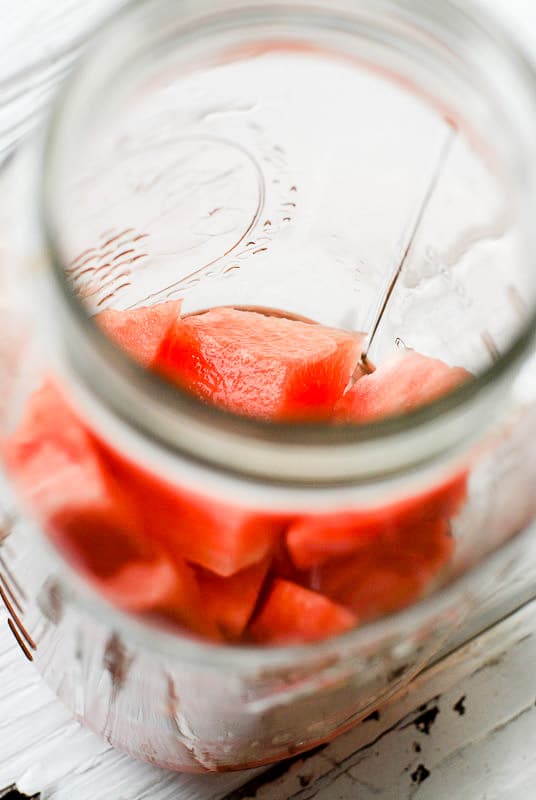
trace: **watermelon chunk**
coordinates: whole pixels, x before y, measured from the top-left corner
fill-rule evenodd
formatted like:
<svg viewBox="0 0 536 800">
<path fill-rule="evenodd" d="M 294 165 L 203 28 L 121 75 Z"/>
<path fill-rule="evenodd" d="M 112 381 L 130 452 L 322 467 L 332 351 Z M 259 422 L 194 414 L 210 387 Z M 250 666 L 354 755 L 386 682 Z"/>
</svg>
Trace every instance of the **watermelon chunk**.
<svg viewBox="0 0 536 800">
<path fill-rule="evenodd" d="M 89 550 L 99 551 L 102 562 L 109 563 L 107 549 L 99 547 L 95 539 L 89 541 L 77 540 L 73 537 L 64 535 L 56 538 L 66 555 L 74 549 L 79 568 L 95 583 L 97 588 L 115 605 L 129 612 L 164 611 L 169 616 L 197 632 L 212 635 L 213 628 L 205 624 L 199 591 L 192 573 L 188 566 L 173 562 L 162 548 L 146 543 L 146 548 L 134 555 L 128 545 L 123 549 L 123 564 L 110 576 L 102 576 L 94 567 L 80 566 L 80 555 L 87 558 Z M 116 544 L 121 548 L 121 542 L 118 537 Z"/>
<path fill-rule="evenodd" d="M 115 343 L 128 353 L 134 359 L 147 366 L 152 362 L 166 333 L 179 316 L 182 301 L 169 301 L 152 306 L 142 307 L 127 311 L 105 310 L 95 315 L 93 319 Z"/>
<path fill-rule="evenodd" d="M 414 536 L 381 537 L 360 550 L 353 556 L 328 562 L 314 569 L 311 578 L 312 586 L 336 602 L 351 608 L 362 622 L 400 609 L 419 599 L 432 581 L 451 558 L 454 546 L 448 523 L 443 520 L 436 520 L 422 526 L 414 532 Z"/>
<path fill-rule="evenodd" d="M 284 579 L 275 579 L 260 611 L 249 628 L 249 635 L 256 642 L 276 645 L 311 642 L 347 631 L 356 625 L 357 617 L 349 610 L 316 592 Z"/>
<path fill-rule="evenodd" d="M 328 419 L 348 383 L 360 353 L 360 338 L 344 331 L 254 312 L 223 307 L 181 319 L 168 332 L 153 363 L 153 367 L 196 396 L 236 413 L 273 420 L 287 420 Z"/>
<path fill-rule="evenodd" d="M 52 382 L 48 382 L 30 398 L 19 427 L 6 443 L 4 453 L 6 464 L 42 517 L 54 528 L 65 529 L 82 516 L 86 528 L 103 526 L 111 532 L 117 530 L 133 531 L 136 527 L 134 511 L 118 485 L 107 473 L 89 434 L 73 413 L 60 392 Z"/>
<path fill-rule="evenodd" d="M 240 508 L 189 492 L 161 480 L 156 476 L 124 459 L 104 446 L 103 453 L 109 467 L 120 482 L 129 492 L 137 506 L 146 534 L 151 540 L 161 543 L 178 563 L 186 561 L 202 567 L 223 577 L 227 577 L 265 559 L 274 548 L 284 529 L 284 520 L 276 516 Z"/>
<path fill-rule="evenodd" d="M 197 570 L 197 578 L 200 590 L 201 601 L 205 615 L 212 620 L 227 638 L 236 639 L 242 635 L 254 611 L 256 604 L 270 565 L 270 559 L 266 559 L 229 577 L 225 578 L 203 569 Z"/>
<path fill-rule="evenodd" d="M 65 555 L 113 604 L 151 619 L 176 623 L 217 641 L 251 641 L 273 645 L 311 642 L 349 630 L 357 624 L 405 606 L 420 598 L 450 559 L 454 545 L 449 524 L 466 498 L 467 475 L 463 473 L 433 489 L 386 506 L 331 514 L 309 514 L 294 518 L 246 509 L 171 484 L 123 457 L 88 430 L 50 380 L 31 397 L 21 424 L 4 446 L 5 464 L 48 533 Z M 360 355 L 363 336 L 281 316 L 222 307 L 180 319 L 180 301 L 124 312 L 104 311 L 94 319 L 118 345 L 145 366 L 156 369 L 200 398 L 236 413 L 278 421 L 306 420 L 367 421 L 409 410 L 434 398 L 470 377 L 468 372 L 412 352 L 403 353 L 361 378 L 343 395 Z"/>
<path fill-rule="evenodd" d="M 108 599 L 126 609 L 135 611 L 156 605 L 169 596 L 183 592 L 185 602 L 184 576 L 159 545 L 145 539 L 133 505 L 128 496 L 108 472 L 90 436 L 70 408 L 57 387 L 50 380 L 30 398 L 23 418 L 18 428 L 6 442 L 4 448 L 5 463 L 14 480 L 53 540 L 75 567 L 91 579 Z"/>
<path fill-rule="evenodd" d="M 148 618 L 172 623 L 182 628 L 186 627 L 197 634 L 215 641 L 223 641 L 222 631 L 218 625 L 216 619 L 208 613 L 204 599 L 201 594 L 198 578 L 195 568 L 177 559 L 171 559 L 174 567 L 174 582 L 170 591 L 161 593 L 158 601 L 143 610 Z"/>
<path fill-rule="evenodd" d="M 411 539 L 420 528 L 433 522 L 448 520 L 459 512 L 467 494 L 467 475 L 463 473 L 429 491 L 383 507 L 335 514 L 317 514 L 300 518 L 291 523 L 286 534 L 286 545 L 293 562 L 298 569 L 308 569 L 319 565 L 330 559 L 354 554 L 374 543 L 379 538 L 389 539 L 405 537 Z"/>
<path fill-rule="evenodd" d="M 282 531 L 283 526 L 279 518 L 234 507 L 189 494 L 182 493 L 174 498 L 171 504 L 176 510 L 173 514 L 173 525 L 162 506 L 157 506 L 159 515 L 148 528 L 157 539 L 161 537 L 175 557 L 192 562 L 226 578 L 264 559 L 273 549 Z"/>
<path fill-rule="evenodd" d="M 335 407 L 335 417 L 341 421 L 354 422 L 367 422 L 410 411 L 447 393 L 472 376 L 470 372 L 460 367 L 451 367 L 439 360 L 430 358 L 414 351 L 406 350 L 388 359 L 373 372 L 358 379 L 351 389 L 344 394 Z"/>
<path fill-rule="evenodd" d="M 383 532 L 389 531 L 397 523 L 388 515 L 380 512 L 367 514 L 347 512 L 343 514 L 310 516 L 299 519 L 290 525 L 286 535 L 287 549 L 296 567 L 302 570 L 316 566 L 327 560 L 354 553 Z"/>
</svg>

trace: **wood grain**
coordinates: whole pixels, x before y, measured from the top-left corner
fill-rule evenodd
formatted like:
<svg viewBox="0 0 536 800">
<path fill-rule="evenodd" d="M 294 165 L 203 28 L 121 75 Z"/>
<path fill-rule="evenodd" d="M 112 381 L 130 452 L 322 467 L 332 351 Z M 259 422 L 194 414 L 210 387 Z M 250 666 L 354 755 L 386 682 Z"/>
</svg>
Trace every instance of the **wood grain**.
<svg viewBox="0 0 536 800">
<path fill-rule="evenodd" d="M 24 663 L 8 639 L 0 651 L 0 740 L 2 744 L 0 786 L 16 782 L 20 790 L 30 795 L 40 791 L 44 800 L 93 800 L 105 791 L 118 800 L 276 800 L 332 800 L 336 797 L 353 800 L 359 790 L 359 800 L 399 800 L 412 797 L 441 800 L 453 797 L 481 798 L 486 787 L 512 792 L 521 785 L 536 786 L 536 751 L 528 746 L 536 726 L 536 675 L 533 668 L 536 658 L 536 600 L 429 669 L 413 685 L 362 724 L 329 745 L 267 771 L 213 776 L 175 775 L 135 761 L 115 751 L 76 722 L 48 690 L 30 664 Z M 451 796 L 450 787 L 456 786 L 459 791 Z"/>
</svg>

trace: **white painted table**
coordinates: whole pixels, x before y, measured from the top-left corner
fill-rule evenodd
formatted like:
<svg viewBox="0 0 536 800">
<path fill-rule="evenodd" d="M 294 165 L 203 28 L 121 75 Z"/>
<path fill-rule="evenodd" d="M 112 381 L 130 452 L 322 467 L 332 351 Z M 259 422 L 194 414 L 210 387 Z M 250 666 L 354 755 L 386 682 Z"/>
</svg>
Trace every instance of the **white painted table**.
<svg viewBox="0 0 536 800">
<path fill-rule="evenodd" d="M 73 721 L 5 633 L 0 651 L 0 787 L 16 781 L 19 788 L 30 796 L 39 791 L 43 800 L 244 800 L 251 798 L 262 800 L 421 800 L 528 800 L 536 796 L 536 670 L 536 600 L 434 665 L 399 696 L 354 729 L 323 748 L 264 771 L 201 777 L 168 773 L 124 756 Z"/>
<path fill-rule="evenodd" d="M 536 599 L 457 649 L 418 678 L 413 685 L 362 724 L 324 748 L 264 771 L 205 777 L 175 775 L 129 759 L 74 722 L 17 649 L 0 612 L 0 789 L 16 782 L 20 790 L 30 795 L 40 792 L 42 800 L 242 800 L 253 798 L 260 800 L 406 800 L 528 800 L 536 796 Z M 86 30 L 122 0 L 57 0 L 52 4 L 41 0 L 0 0 L 0 152 L 7 149 L 31 126 L 34 107 L 44 104 L 58 76 L 70 63 Z M 530 48 L 536 48 L 536 3 L 532 0 L 485 0 Z M 40 73 L 28 71 L 30 53 Z M 21 70 L 26 73 L 15 80 L 5 80 Z"/>
</svg>

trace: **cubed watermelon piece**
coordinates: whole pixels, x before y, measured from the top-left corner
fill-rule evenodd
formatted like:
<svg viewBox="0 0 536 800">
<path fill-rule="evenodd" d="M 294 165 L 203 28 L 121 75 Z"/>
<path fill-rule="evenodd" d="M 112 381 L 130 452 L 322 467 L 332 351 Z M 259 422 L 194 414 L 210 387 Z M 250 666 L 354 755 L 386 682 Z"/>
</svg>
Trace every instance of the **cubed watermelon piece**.
<svg viewBox="0 0 536 800">
<path fill-rule="evenodd" d="M 133 358 L 147 367 L 154 359 L 167 332 L 179 317 L 182 301 L 169 301 L 153 305 L 125 311 L 113 310 L 104 310 L 94 316 L 94 320 L 110 338 Z"/>
<path fill-rule="evenodd" d="M 145 531 L 149 538 L 162 544 L 171 555 L 180 562 L 185 560 L 223 577 L 227 577 L 261 561 L 271 553 L 284 530 L 285 521 L 277 516 L 249 510 L 198 495 L 168 483 L 104 447 L 103 454 L 110 469 L 129 492 L 138 507 Z"/>
<path fill-rule="evenodd" d="M 173 565 L 175 574 L 174 581 L 171 591 L 162 594 L 158 601 L 146 610 L 150 619 L 175 623 L 181 628 L 185 627 L 197 634 L 215 641 L 223 642 L 222 632 L 215 619 L 208 613 L 201 593 L 196 569 L 182 561 L 167 556 Z"/>
<path fill-rule="evenodd" d="M 272 420 L 319 420 L 329 418 L 337 401 L 348 383 L 360 353 L 361 338 L 344 331 L 254 312 L 223 307 L 180 319 L 168 332 L 153 363 L 153 367 L 196 396 L 235 413 Z"/>
<path fill-rule="evenodd" d="M 248 633 L 252 640 L 261 643 L 276 645 L 308 643 L 348 631 L 356 625 L 358 619 L 352 612 L 324 596 L 285 579 L 274 579 L 259 613 L 250 625 Z"/>
<path fill-rule="evenodd" d="M 353 556 L 328 562 L 313 569 L 311 576 L 311 585 L 334 601 L 352 609 L 362 623 L 400 609 L 419 599 L 451 558 L 454 546 L 448 523 L 443 520 L 436 520 L 420 526 L 412 536 L 405 535 L 380 537 L 358 551 Z"/>
<path fill-rule="evenodd" d="M 262 560 L 271 553 L 283 529 L 283 523 L 275 516 L 250 511 L 184 492 L 174 496 L 171 506 L 175 509 L 170 519 L 161 505 L 157 506 L 159 517 L 154 519 L 148 530 L 153 531 L 155 538 L 161 538 L 175 556 L 201 566 L 226 578 Z"/>
<path fill-rule="evenodd" d="M 348 512 L 349 513 L 327 515 L 323 514 L 299 518 L 290 525 L 286 535 L 287 548 L 294 564 L 299 569 L 304 570 L 321 564 L 327 560 L 354 553 L 368 544 L 370 540 L 391 528 L 393 521 L 389 514 Z"/>
<path fill-rule="evenodd" d="M 382 507 L 338 513 L 309 515 L 297 519 L 290 524 L 286 536 L 286 545 L 293 562 L 298 569 L 306 569 L 317 566 L 331 559 L 354 554 L 372 544 L 382 536 L 384 540 L 407 536 L 410 540 L 419 528 L 431 523 L 450 519 L 460 510 L 467 494 L 467 475 L 462 473 L 431 490 Z"/>
<path fill-rule="evenodd" d="M 335 406 L 335 418 L 341 421 L 352 422 L 367 422 L 410 411 L 447 393 L 471 377 L 471 373 L 460 367 L 451 367 L 440 360 L 427 357 L 411 350 L 407 350 L 397 354 L 387 360 L 371 373 L 359 378 L 352 387 L 343 396 Z"/>
<path fill-rule="evenodd" d="M 93 582 L 100 591 L 113 603 L 127 610 L 136 611 L 156 606 L 175 591 L 178 578 L 173 562 L 162 549 L 152 543 L 144 541 L 137 527 L 127 527 L 125 520 L 117 517 L 117 510 L 107 504 L 97 507 L 97 501 L 94 509 L 81 509 L 79 504 L 60 513 L 50 520 L 42 519 L 50 538 L 73 566 Z M 39 503 L 34 501 L 34 507 L 39 518 Z"/>
<path fill-rule="evenodd" d="M 136 611 L 155 606 L 173 596 L 181 595 L 186 610 L 190 604 L 188 584 L 185 575 L 186 567 L 180 568 L 169 557 L 160 545 L 145 538 L 135 507 L 128 495 L 107 469 L 91 436 L 73 412 L 54 383 L 49 381 L 29 399 L 25 414 L 18 428 L 5 443 L 4 456 L 8 471 L 52 539 L 74 566 L 91 579 L 108 599 L 127 610 Z"/>
<path fill-rule="evenodd" d="M 240 571 L 229 577 L 222 577 L 201 568 L 197 570 L 197 578 L 199 586 L 203 611 L 207 618 L 213 620 L 224 636 L 230 639 L 237 639 L 242 635 L 252 615 L 255 608 L 270 565 L 270 559 L 265 559 L 260 562 Z"/>
<path fill-rule="evenodd" d="M 89 433 L 71 410 L 60 390 L 49 380 L 29 398 L 22 421 L 16 431 L 6 442 L 4 453 L 7 466 L 40 516 L 54 529 L 66 532 L 82 518 L 85 530 L 108 531 L 113 542 L 112 532 L 125 530 L 126 535 L 137 530 L 137 523 L 132 505 L 117 483 L 107 472 Z M 111 555 L 111 571 L 120 554 Z"/>
</svg>

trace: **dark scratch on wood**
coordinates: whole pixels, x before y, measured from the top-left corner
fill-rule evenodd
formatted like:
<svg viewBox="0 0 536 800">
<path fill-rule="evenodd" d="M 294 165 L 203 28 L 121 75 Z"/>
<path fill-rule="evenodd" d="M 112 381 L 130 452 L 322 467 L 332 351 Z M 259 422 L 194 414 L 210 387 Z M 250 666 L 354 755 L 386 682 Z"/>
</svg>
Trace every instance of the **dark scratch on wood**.
<svg viewBox="0 0 536 800">
<path fill-rule="evenodd" d="M 380 741 L 396 731 L 405 729 L 411 725 L 415 725 L 414 711 L 378 734 L 372 741 L 360 747 L 340 761 L 334 761 L 332 767 L 322 774 L 316 777 L 315 782 L 324 781 L 323 788 L 331 786 L 343 772 L 347 774 L 348 770 L 357 765 L 360 759 L 376 747 Z M 232 794 L 222 800 L 245 800 L 256 795 L 240 794 L 236 796 Z M 276 778 L 282 777 L 296 761 L 305 758 L 302 756 L 285 763 L 286 767 Z M 257 779 L 258 783 L 256 792 L 262 787 L 271 783 L 274 779 L 262 780 L 266 773 Z M 296 800 L 301 795 L 302 789 L 289 796 L 286 800 Z M 419 707 L 421 714 L 427 710 L 427 703 Z M 319 750 L 315 750 L 305 755 L 308 757 L 316 755 Z M 432 697 L 429 702 L 437 701 L 440 696 Z M 330 744 L 321 746 L 320 750 L 326 749 Z"/>
<path fill-rule="evenodd" d="M 411 726 L 415 726 L 424 733 L 428 733 L 440 711 L 436 704 L 430 708 L 430 704 L 439 702 L 439 694 L 418 708 L 417 718 L 414 711 L 379 733 L 375 738 L 365 745 L 360 747 L 340 761 L 332 760 L 332 766 L 323 773 L 315 777 L 314 783 L 322 781 L 324 787 L 331 785 L 340 775 L 356 765 L 360 759 L 377 746 L 380 741 L 395 731 L 406 729 Z M 306 753 L 286 760 L 275 765 L 243 786 L 227 795 L 221 800 L 248 800 L 256 797 L 261 789 L 269 787 L 289 773 L 292 766 L 299 762 L 305 763 L 329 747 L 329 743 L 320 746 Z M 284 800 L 297 800 L 306 787 L 302 787 Z M 414 745 L 415 752 L 420 752 L 420 745 Z M 419 765 L 417 771 L 422 767 L 427 772 L 426 767 Z M 368 717 L 374 718 L 375 711 Z M 309 779 L 308 786 L 313 782 Z M 427 779 L 427 774 L 421 781 Z M 297 779 L 301 784 L 301 777 Z"/>
<path fill-rule="evenodd" d="M 404 664 L 395 668 L 389 672 L 387 677 L 388 683 L 396 680 L 403 676 L 408 669 L 408 665 Z"/>
<path fill-rule="evenodd" d="M 466 697 L 464 694 L 455 704 L 452 709 L 461 716 L 464 716 L 466 712 L 465 703 Z"/>
<path fill-rule="evenodd" d="M 418 716 L 401 726 L 401 730 L 405 729 L 413 725 L 421 732 L 427 735 L 429 735 L 431 729 L 440 711 L 439 706 L 435 705 L 430 708 L 421 705 L 418 710 L 420 712 Z"/>
<path fill-rule="evenodd" d="M 0 790 L 0 800 L 40 800 L 41 795 L 38 793 L 31 796 L 26 795 L 19 792 L 15 784 L 13 784 Z"/>
<path fill-rule="evenodd" d="M 434 706 L 421 714 L 420 716 L 415 719 L 413 723 L 418 730 L 428 735 L 440 711 L 438 707 Z"/>
<path fill-rule="evenodd" d="M 259 790 L 283 777 L 290 769 L 295 764 L 299 762 L 305 763 L 310 759 L 322 752 L 328 745 L 323 744 L 305 753 L 275 764 L 260 775 L 254 778 L 239 788 L 226 795 L 222 800 L 245 800 L 248 798 L 255 798 Z"/>
<path fill-rule="evenodd" d="M 511 717 L 497 725 L 492 728 L 488 733 L 488 738 L 490 738 L 501 731 L 505 729 L 514 722 L 526 715 L 528 712 L 532 712 L 533 706 L 531 705 L 524 708 L 520 711 Z"/>
<path fill-rule="evenodd" d="M 500 665 L 503 659 L 507 654 L 505 651 L 500 654 L 490 659 L 483 664 L 477 669 L 473 672 L 473 677 L 486 670 L 496 667 Z"/>
<path fill-rule="evenodd" d="M 430 772 L 423 764 L 419 764 L 416 769 L 411 775 L 412 782 L 418 785 L 422 783 L 430 776 Z"/>
</svg>

